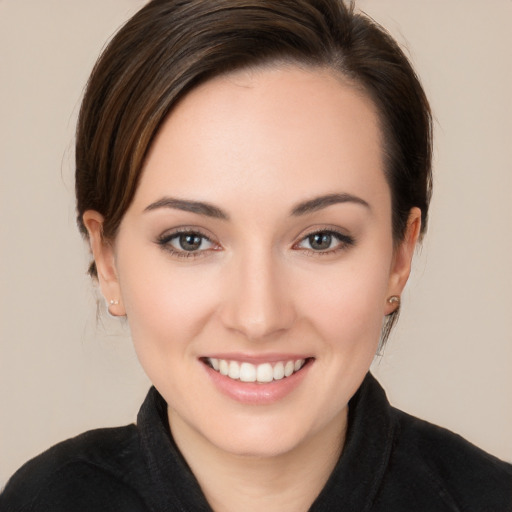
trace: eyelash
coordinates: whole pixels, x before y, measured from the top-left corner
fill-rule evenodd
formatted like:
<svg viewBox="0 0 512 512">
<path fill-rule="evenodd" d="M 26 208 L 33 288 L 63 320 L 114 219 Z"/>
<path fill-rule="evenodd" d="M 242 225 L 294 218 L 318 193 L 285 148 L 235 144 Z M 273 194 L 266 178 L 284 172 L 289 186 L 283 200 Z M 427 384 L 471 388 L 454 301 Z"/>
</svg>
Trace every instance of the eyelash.
<svg viewBox="0 0 512 512">
<path fill-rule="evenodd" d="M 211 251 L 217 251 L 219 246 L 208 236 L 196 228 L 192 229 L 183 228 L 172 232 L 161 235 L 156 241 L 159 246 L 173 255 L 179 258 L 193 258 L 204 257 Z M 296 250 L 302 250 L 309 256 L 315 256 L 319 257 L 327 255 L 331 255 L 347 249 L 351 246 L 355 245 L 355 239 L 350 236 L 333 229 L 319 229 L 303 236 L 297 243 L 293 244 L 292 248 Z M 182 236 L 187 236 L 187 235 L 201 238 L 201 244 L 205 241 L 209 242 L 217 247 L 207 249 L 190 251 L 175 249 L 171 244 L 172 241 Z M 323 250 L 316 250 L 299 247 L 300 245 L 315 235 L 326 235 L 335 238 L 338 242 L 337 246 L 331 249 Z"/>
<path fill-rule="evenodd" d="M 308 256 L 320 257 L 335 254 L 348 248 L 355 245 L 356 241 L 353 237 L 331 228 L 329 229 L 321 229 L 308 233 L 301 238 L 299 242 L 295 243 L 292 247 L 300 249 L 298 246 L 316 235 L 326 235 L 335 238 L 338 243 L 334 248 L 323 250 L 303 249 Z"/>
<path fill-rule="evenodd" d="M 178 250 L 174 248 L 171 244 L 172 241 L 182 236 L 194 236 L 202 239 L 201 243 L 206 241 L 218 246 L 211 238 L 196 228 L 192 229 L 183 228 L 172 232 L 161 235 L 156 242 L 162 249 L 171 253 L 171 255 L 180 258 L 195 258 L 205 256 L 207 252 L 218 250 L 217 248 L 206 249 L 194 251 Z"/>
</svg>

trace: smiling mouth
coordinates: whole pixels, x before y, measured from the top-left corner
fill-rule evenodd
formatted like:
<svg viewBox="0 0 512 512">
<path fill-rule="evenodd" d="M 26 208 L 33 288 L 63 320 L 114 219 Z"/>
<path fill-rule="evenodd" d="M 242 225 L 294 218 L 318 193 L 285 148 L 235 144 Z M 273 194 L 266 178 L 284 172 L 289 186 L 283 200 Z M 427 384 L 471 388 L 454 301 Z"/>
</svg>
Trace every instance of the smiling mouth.
<svg viewBox="0 0 512 512">
<path fill-rule="evenodd" d="M 212 358 L 205 358 L 201 360 L 213 370 L 231 379 L 238 381 L 251 383 L 268 383 L 285 379 L 298 372 L 312 359 L 312 358 L 281 361 L 274 363 L 268 362 L 256 365 L 251 363 L 231 360 Z"/>
</svg>

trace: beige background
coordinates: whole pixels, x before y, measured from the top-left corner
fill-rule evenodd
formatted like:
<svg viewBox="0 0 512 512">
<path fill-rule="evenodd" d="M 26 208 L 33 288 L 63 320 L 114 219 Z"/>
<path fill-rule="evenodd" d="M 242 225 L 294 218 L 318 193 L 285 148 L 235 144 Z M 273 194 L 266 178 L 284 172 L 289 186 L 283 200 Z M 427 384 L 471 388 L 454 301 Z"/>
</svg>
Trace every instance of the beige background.
<svg viewBox="0 0 512 512">
<path fill-rule="evenodd" d="M 139 368 L 131 348 L 126 327 L 103 315 L 97 323 L 94 290 L 85 274 L 88 256 L 75 227 L 73 196 L 73 130 L 81 92 L 97 54 L 115 29 L 145 2 L 137 0 L 0 0 L 0 475 L 0 486 L 19 465 L 55 442 L 95 427 L 117 425 L 133 421 L 149 384 Z M 357 3 L 405 44 L 430 96 L 436 119 L 436 191 L 432 210 L 430 232 L 417 258 L 415 274 L 407 289 L 401 321 L 375 371 L 395 405 L 421 417 L 450 428 L 503 459 L 512 460 L 512 208 L 512 102 L 511 40 L 512 4 L 511 0 L 363 0 Z"/>
</svg>

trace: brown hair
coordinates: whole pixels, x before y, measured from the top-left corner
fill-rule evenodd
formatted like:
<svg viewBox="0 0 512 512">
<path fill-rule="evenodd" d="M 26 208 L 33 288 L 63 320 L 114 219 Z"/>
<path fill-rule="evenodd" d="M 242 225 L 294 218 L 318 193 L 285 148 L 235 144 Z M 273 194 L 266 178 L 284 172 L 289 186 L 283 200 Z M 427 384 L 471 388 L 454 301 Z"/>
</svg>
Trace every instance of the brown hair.
<svg viewBox="0 0 512 512">
<path fill-rule="evenodd" d="M 104 216 L 103 233 L 105 239 L 113 239 L 121 221 L 135 194 L 146 154 L 160 126 L 178 100 L 198 84 L 214 76 L 241 68 L 284 62 L 297 63 L 303 66 L 331 68 L 364 90 L 377 106 L 384 140 L 385 170 L 391 192 L 393 211 L 393 235 L 396 242 L 403 238 L 410 209 L 416 206 L 422 211 L 422 233 L 426 230 L 428 209 L 431 193 L 431 155 L 432 149 L 431 116 L 428 102 L 414 70 L 398 45 L 386 31 L 365 15 L 355 13 L 353 3 L 347 5 L 340 0 L 152 0 L 128 21 L 108 44 L 92 71 L 81 107 L 77 129 L 76 154 L 76 188 L 78 224 L 82 233 L 88 236 L 81 217 L 86 210 L 96 210 Z M 97 275 L 94 263 L 90 266 L 90 274 Z"/>
</svg>

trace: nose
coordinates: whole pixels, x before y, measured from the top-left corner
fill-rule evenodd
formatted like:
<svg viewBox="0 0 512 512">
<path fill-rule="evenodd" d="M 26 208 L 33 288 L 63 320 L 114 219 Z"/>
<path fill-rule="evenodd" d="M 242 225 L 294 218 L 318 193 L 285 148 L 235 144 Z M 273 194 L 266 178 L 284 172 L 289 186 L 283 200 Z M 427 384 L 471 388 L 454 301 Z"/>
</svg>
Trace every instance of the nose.
<svg viewBox="0 0 512 512">
<path fill-rule="evenodd" d="M 283 333 L 290 329 L 295 320 L 296 315 L 293 304 L 293 295 L 286 274 L 272 255 L 261 252 L 245 257 L 238 258 L 227 271 L 229 275 L 225 281 L 226 286 L 221 316 L 222 321 L 226 328 L 239 333 L 249 340 L 264 340 Z"/>
</svg>

